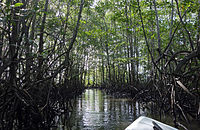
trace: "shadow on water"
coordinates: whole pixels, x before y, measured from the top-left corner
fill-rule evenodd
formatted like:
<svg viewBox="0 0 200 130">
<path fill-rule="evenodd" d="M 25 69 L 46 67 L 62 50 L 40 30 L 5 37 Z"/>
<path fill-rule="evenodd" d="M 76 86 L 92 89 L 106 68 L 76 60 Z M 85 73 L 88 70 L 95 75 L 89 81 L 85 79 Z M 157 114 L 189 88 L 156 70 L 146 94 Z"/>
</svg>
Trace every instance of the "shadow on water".
<svg viewBox="0 0 200 130">
<path fill-rule="evenodd" d="M 59 127 L 55 129 L 51 129 L 54 130 L 123 130 L 141 115 L 147 116 L 159 120 L 160 120 L 158 115 L 157 117 L 156 114 L 152 114 L 150 110 L 143 109 L 144 106 L 136 101 L 132 99 L 128 98 L 117 98 L 113 96 L 106 93 L 105 91 L 97 89 L 86 89 L 84 93 L 75 99 L 74 104 L 73 111 L 71 111 L 69 115 L 70 115 L 68 119 L 66 121 L 66 116 L 63 115 L 59 117 L 57 117 L 57 121 L 59 125 Z M 171 118 L 166 116 L 160 121 L 169 125 L 173 126 L 173 122 Z M 192 129 L 197 130 L 198 130 L 199 127 L 198 123 L 193 122 L 193 124 L 194 124 Z"/>
</svg>

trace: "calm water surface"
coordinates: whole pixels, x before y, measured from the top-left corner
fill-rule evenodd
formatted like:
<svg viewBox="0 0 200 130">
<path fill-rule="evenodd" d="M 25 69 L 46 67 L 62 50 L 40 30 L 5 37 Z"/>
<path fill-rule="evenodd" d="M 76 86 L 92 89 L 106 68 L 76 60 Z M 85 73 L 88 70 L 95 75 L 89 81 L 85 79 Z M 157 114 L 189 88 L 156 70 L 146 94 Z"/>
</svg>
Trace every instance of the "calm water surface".
<svg viewBox="0 0 200 130">
<path fill-rule="evenodd" d="M 131 99 L 123 98 L 117 98 L 111 95 L 106 94 L 103 90 L 95 89 L 86 89 L 84 93 L 77 98 L 75 102 L 75 107 L 70 117 L 69 121 L 65 121 L 64 122 L 68 122 L 63 125 L 63 123 L 60 123 L 61 124 L 59 128 L 56 130 L 123 130 L 141 115 L 147 115 L 148 111 L 145 112 L 142 108 L 142 106 L 137 102 Z M 169 124 L 173 126 L 173 122 L 172 119 L 166 118 L 165 119 L 161 121 L 168 124 Z M 199 130 L 200 126 L 195 124 L 191 126 L 195 126 L 194 130 Z M 59 120 L 63 122 L 63 119 L 65 120 L 65 117 Z M 159 120 L 159 118 L 157 117 L 152 117 L 154 118 Z M 147 116 L 151 117 L 151 114 Z"/>
<path fill-rule="evenodd" d="M 117 99 L 112 96 L 107 94 L 103 91 L 98 89 L 88 89 L 78 98 L 77 99 L 76 106 L 76 110 L 73 112 L 71 120 L 72 122 L 70 123 L 72 127 L 69 129 L 76 130 L 122 130 L 124 129 L 136 119 L 136 118 L 144 113 L 140 107 L 140 105 L 136 102 L 130 99 L 117 98 Z"/>
</svg>

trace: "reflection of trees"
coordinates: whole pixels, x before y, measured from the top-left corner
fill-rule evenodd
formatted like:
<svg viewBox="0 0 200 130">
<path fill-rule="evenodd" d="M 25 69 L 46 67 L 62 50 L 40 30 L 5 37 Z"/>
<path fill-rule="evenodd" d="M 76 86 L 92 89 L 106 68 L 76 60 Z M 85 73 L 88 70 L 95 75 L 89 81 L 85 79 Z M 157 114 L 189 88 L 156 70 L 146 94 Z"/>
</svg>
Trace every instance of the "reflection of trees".
<svg viewBox="0 0 200 130">
<path fill-rule="evenodd" d="M 111 97 L 101 90 L 89 89 L 91 90 L 86 90 L 86 91 L 83 95 L 83 96 L 78 99 L 76 112 L 74 112 L 72 122 L 76 122 L 71 124 L 78 129 L 88 128 L 89 130 L 90 128 L 97 129 L 113 129 L 118 128 L 123 129 L 130 123 L 137 118 L 142 110 L 139 109 L 140 105 L 138 103 L 131 100 L 125 99 L 117 99 L 113 97 Z M 123 124 L 127 123 L 126 124 L 126 125 Z"/>
</svg>

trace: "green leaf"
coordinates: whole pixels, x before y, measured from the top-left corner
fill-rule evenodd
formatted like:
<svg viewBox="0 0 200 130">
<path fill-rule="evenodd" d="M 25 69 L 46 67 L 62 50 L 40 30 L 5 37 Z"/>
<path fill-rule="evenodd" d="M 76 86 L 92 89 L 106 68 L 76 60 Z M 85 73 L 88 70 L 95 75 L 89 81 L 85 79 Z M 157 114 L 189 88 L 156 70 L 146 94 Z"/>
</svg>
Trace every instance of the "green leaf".
<svg viewBox="0 0 200 130">
<path fill-rule="evenodd" d="M 17 3 L 13 6 L 15 7 L 19 7 L 25 4 L 21 3 Z"/>
<path fill-rule="evenodd" d="M 88 34 L 86 35 L 91 35 L 91 32 L 89 31 L 84 33 Z"/>
<path fill-rule="evenodd" d="M 86 24 L 86 21 L 82 20 L 80 20 L 81 23 Z"/>
</svg>

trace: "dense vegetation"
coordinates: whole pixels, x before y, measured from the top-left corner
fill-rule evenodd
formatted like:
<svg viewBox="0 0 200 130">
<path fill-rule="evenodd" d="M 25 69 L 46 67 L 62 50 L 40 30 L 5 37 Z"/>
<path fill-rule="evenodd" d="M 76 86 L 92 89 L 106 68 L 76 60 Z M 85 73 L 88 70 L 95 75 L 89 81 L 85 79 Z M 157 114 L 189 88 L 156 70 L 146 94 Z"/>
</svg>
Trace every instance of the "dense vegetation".
<svg viewBox="0 0 200 130">
<path fill-rule="evenodd" d="M 101 87 L 113 92 L 122 92 L 136 99 L 147 102 L 151 102 L 156 105 L 160 113 L 170 113 L 173 117 L 176 126 L 182 126 L 177 120 L 182 119 L 189 123 L 190 119 L 199 119 L 200 115 L 200 5 L 200 0 L 142 0 L 101 0 L 97 1 L 89 0 L 1 0 L 0 7 L 0 117 L 0 128 L 6 129 L 17 128 L 15 129 L 38 128 L 48 128 L 55 124 L 53 120 L 58 113 L 61 114 L 61 108 L 66 114 L 71 108 L 71 99 L 76 95 L 83 91 L 85 86 L 92 87 Z"/>
</svg>

